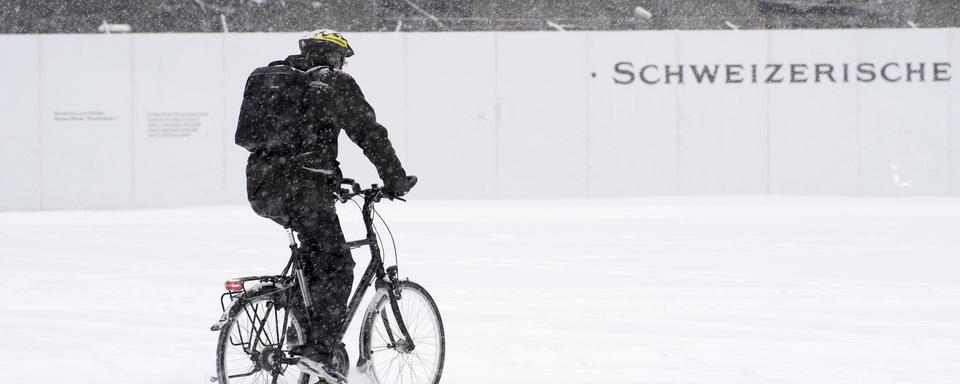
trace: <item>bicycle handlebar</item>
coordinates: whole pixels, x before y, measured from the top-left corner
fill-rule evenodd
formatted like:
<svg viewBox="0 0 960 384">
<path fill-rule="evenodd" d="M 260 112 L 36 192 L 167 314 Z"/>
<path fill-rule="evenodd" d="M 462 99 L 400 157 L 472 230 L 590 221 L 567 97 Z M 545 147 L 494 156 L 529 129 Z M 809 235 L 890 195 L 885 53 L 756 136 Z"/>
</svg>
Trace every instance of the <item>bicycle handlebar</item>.
<svg viewBox="0 0 960 384">
<path fill-rule="evenodd" d="M 345 202 L 356 196 L 362 196 L 366 199 L 371 199 L 377 203 L 382 198 L 386 198 L 390 200 L 394 200 L 407 201 L 400 196 L 384 190 L 383 187 L 373 183 L 369 189 L 363 189 L 360 184 L 353 179 L 347 178 L 342 178 L 340 184 L 341 186 L 348 185 L 350 189 L 340 188 L 337 194 L 338 198 L 341 202 Z M 411 188 L 416 185 L 418 180 L 416 176 L 408 176 L 408 187 Z"/>
</svg>

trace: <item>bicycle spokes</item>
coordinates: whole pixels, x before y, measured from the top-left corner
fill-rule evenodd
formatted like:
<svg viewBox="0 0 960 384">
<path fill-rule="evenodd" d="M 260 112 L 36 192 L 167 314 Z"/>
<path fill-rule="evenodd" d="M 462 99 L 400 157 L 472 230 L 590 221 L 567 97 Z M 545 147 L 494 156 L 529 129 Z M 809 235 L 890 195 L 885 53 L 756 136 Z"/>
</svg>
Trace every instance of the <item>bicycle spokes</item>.
<svg viewBox="0 0 960 384">
<path fill-rule="evenodd" d="M 443 343 L 442 326 L 435 311 L 435 307 L 425 294 L 406 288 L 401 299 L 397 301 L 397 310 L 409 333 L 410 339 L 404 337 L 389 299 L 385 299 L 378 307 L 378 311 L 371 326 L 369 347 L 371 372 L 378 383 L 409 383 L 416 384 L 437 382 L 442 368 Z"/>
<path fill-rule="evenodd" d="M 295 361 L 289 355 L 290 348 L 294 346 L 292 342 L 302 340 L 302 332 L 299 324 L 293 316 L 270 299 L 260 299 L 245 304 L 230 325 L 228 343 L 223 343 L 222 365 L 224 369 L 222 375 L 226 383 L 299 383 L 302 378 L 301 372 L 293 365 Z M 297 335 L 287 335 L 292 332 Z"/>
</svg>

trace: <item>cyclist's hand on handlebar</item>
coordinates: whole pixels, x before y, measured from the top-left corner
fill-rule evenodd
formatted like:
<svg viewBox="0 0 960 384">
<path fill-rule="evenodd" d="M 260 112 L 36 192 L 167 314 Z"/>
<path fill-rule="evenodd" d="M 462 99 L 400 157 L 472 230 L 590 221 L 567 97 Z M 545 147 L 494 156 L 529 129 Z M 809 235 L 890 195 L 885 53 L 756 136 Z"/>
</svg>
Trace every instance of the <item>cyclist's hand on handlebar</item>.
<svg viewBox="0 0 960 384">
<path fill-rule="evenodd" d="M 417 176 L 409 176 L 405 178 L 405 182 L 399 182 L 400 186 L 395 185 L 388 185 L 380 187 L 375 184 L 370 189 L 362 189 L 359 183 L 352 179 L 343 178 L 340 183 L 340 188 L 334 192 L 334 196 L 341 202 L 345 202 L 356 196 L 363 196 L 374 201 L 378 201 L 382 198 L 386 198 L 392 200 L 396 199 L 404 201 L 401 197 L 413 187 L 417 182 Z"/>
<path fill-rule="evenodd" d="M 399 179 L 392 183 L 388 184 L 383 187 L 383 192 L 386 197 L 391 198 L 397 198 L 401 197 L 412 189 L 412 187 L 416 184 L 418 180 L 416 176 L 408 176 L 403 179 Z"/>
</svg>

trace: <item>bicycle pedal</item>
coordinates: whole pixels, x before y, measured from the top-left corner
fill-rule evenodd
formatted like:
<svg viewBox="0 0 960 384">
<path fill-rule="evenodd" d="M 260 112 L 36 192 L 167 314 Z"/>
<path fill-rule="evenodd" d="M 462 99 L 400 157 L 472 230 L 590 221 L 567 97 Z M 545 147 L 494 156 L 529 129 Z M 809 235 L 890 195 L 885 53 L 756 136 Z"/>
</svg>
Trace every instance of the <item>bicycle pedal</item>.
<svg viewBox="0 0 960 384">
<path fill-rule="evenodd" d="M 318 367 L 313 364 L 309 363 L 309 360 L 299 360 L 296 364 L 303 372 L 319 380 L 318 383 L 329 384 L 346 384 L 346 378 L 338 373 L 332 373 L 321 367 Z"/>
</svg>

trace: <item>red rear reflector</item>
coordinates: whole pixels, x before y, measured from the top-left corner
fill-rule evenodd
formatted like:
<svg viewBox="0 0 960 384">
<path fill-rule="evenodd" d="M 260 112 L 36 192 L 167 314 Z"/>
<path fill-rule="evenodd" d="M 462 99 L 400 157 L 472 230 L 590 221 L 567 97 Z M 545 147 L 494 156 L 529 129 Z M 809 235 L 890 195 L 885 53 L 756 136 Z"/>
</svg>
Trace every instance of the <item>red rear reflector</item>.
<svg viewBox="0 0 960 384">
<path fill-rule="evenodd" d="M 243 282 L 240 280 L 229 280 L 225 282 L 225 287 L 228 292 L 238 292 L 243 291 Z"/>
</svg>

